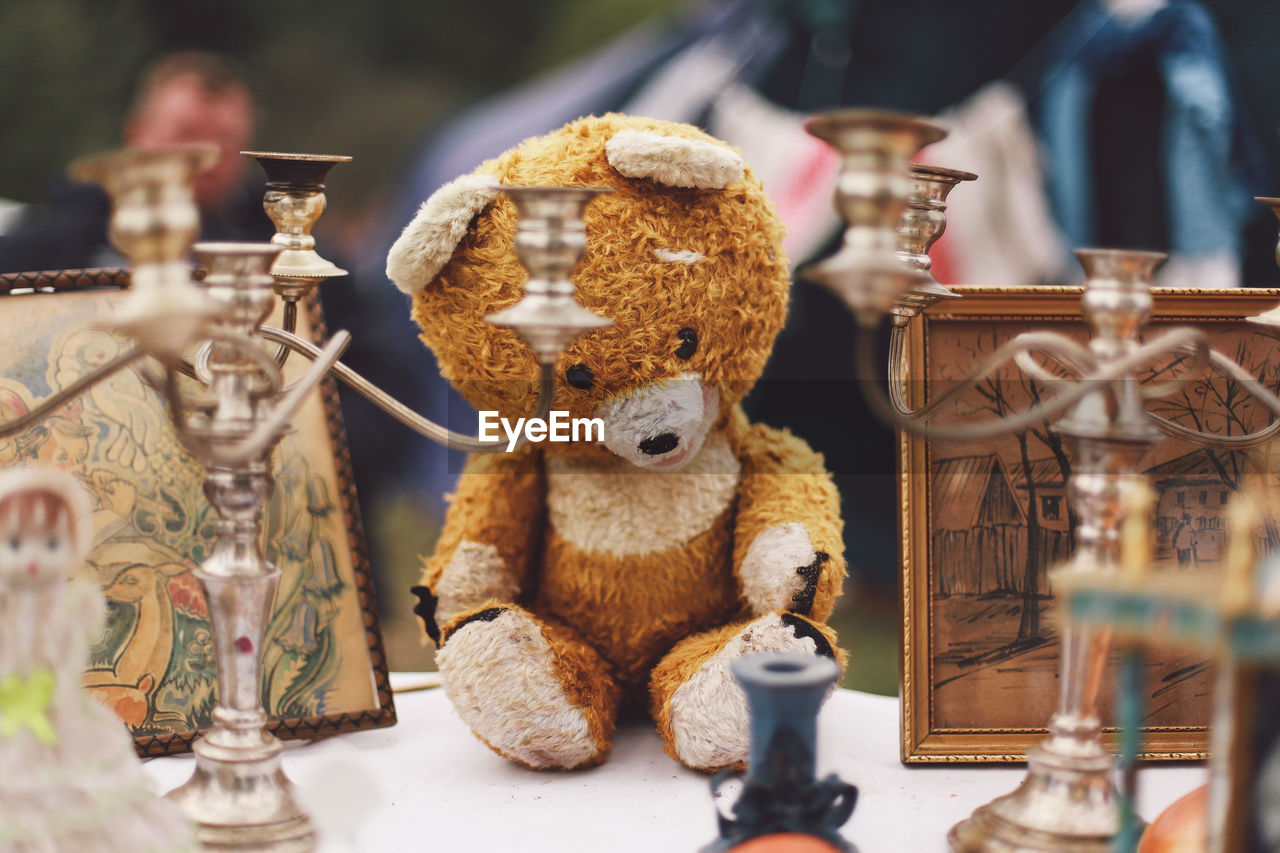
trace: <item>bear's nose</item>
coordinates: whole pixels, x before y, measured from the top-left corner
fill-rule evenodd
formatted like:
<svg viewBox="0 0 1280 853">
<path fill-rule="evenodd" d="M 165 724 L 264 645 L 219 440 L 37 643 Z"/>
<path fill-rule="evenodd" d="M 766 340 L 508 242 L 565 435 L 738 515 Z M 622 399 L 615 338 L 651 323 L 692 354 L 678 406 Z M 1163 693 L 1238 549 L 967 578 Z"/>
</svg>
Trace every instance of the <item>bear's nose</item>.
<svg viewBox="0 0 1280 853">
<path fill-rule="evenodd" d="M 652 456 L 661 455 L 669 452 L 677 447 L 680 441 L 676 434 L 668 432 L 647 438 L 639 443 L 639 448 L 644 454 Z"/>
</svg>

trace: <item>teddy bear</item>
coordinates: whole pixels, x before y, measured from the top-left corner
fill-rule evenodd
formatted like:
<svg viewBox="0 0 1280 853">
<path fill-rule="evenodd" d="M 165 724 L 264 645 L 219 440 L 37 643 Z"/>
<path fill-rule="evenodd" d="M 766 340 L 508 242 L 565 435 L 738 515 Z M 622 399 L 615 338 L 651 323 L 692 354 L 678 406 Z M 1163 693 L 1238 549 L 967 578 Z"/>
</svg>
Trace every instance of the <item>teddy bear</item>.
<svg viewBox="0 0 1280 853">
<path fill-rule="evenodd" d="M 426 200 L 388 253 L 387 276 L 411 298 L 412 314 L 446 378 L 477 408 L 514 420 L 534 413 L 540 372 L 533 353 L 512 331 L 485 322 L 485 317 L 518 301 L 528 275 L 513 252 L 517 213 L 500 186 L 605 187 L 584 212 L 587 247 L 572 275 L 580 304 L 613 322 L 576 338 L 558 359 L 552 409 L 604 422 L 601 440 L 529 443 L 513 451 L 471 455 L 460 476 L 437 547 L 424 564 L 416 611 L 434 642 L 445 691 L 459 715 L 492 750 L 528 768 L 584 768 L 607 759 L 620 712 L 648 710 L 669 755 L 691 768 L 708 771 L 744 765 L 749 745 L 747 703 L 728 666 L 736 658 L 759 651 L 799 651 L 845 661 L 827 621 L 846 576 L 838 495 L 821 458 L 792 434 L 750 422 L 739 403 L 760 375 L 786 316 L 790 272 L 781 245 L 783 229 L 759 182 L 733 148 L 689 125 L 611 114 L 577 120 L 547 135 L 532 138 L 441 188 Z"/>
</svg>

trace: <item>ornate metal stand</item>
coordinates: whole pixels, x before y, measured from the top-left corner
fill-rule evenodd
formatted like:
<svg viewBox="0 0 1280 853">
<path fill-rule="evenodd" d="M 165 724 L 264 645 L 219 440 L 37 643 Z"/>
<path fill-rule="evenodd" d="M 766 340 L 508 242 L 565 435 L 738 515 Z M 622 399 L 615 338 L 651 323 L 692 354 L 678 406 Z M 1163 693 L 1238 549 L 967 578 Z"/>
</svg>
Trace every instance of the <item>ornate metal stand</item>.
<svg viewBox="0 0 1280 853">
<path fill-rule="evenodd" d="M 1111 572 L 1118 563 L 1120 495 L 1144 451 L 1164 432 L 1208 446 L 1239 449 L 1267 441 L 1280 430 L 1280 422 L 1251 434 L 1226 439 L 1182 427 L 1146 412 L 1143 401 L 1171 394 L 1210 364 L 1230 375 L 1279 415 L 1280 401 L 1242 368 L 1209 348 L 1203 333 L 1178 328 L 1142 346 L 1137 334 L 1149 316 L 1151 276 L 1163 255 L 1107 249 L 1076 252 L 1088 275 L 1082 309 L 1093 334 L 1087 349 L 1058 334 L 1029 331 L 1005 343 L 970 377 L 915 411 L 907 406 L 902 395 L 901 325 L 943 294 L 928 291 L 917 260 L 896 275 L 882 261 L 886 229 L 901 221 L 911 199 L 904 190 L 909 158 L 920 146 L 941 136 L 941 129 L 914 117 L 863 111 L 842 111 L 812 118 L 809 132 L 834 144 L 844 157 L 846 172 L 837 187 L 837 205 L 848 222 L 842 249 L 808 274 L 841 295 L 865 328 L 858 353 L 859 383 L 875 412 L 889 424 L 935 439 L 975 440 L 1018 431 L 1049 421 L 1067 438 L 1074 462 L 1068 495 L 1079 518 L 1074 556 L 1061 572 Z M 1097 702 L 1110 636 L 1106 630 L 1068 626 L 1063 635 L 1060 700 L 1047 739 L 1028 753 L 1028 774 L 1018 791 L 982 807 L 948 834 L 953 851 L 1105 851 L 1120 826 L 1110 779 L 1112 760 L 1099 741 Z M 929 421 L 976 383 L 1010 361 L 1055 390 L 1040 403 L 1010 417 L 976 423 L 936 425 Z M 889 395 L 885 397 L 876 374 L 873 329 L 884 313 L 892 313 L 895 325 L 889 361 Z M 1142 386 L 1137 372 L 1164 359 L 1190 355 L 1176 380 Z M 1036 355 L 1050 359 L 1062 373 L 1046 369 Z"/>
<path fill-rule="evenodd" d="M 178 423 L 178 435 L 206 468 L 204 492 L 218 514 L 215 550 L 196 572 L 208 600 L 218 666 L 218 699 L 212 730 L 195 742 L 196 770 L 191 780 L 168 794 L 197 822 L 201 843 L 209 849 L 311 850 L 315 842 L 313 826 L 298 805 L 281 765 L 282 744 L 264 729 L 267 719 L 261 699 L 261 658 L 265 631 L 280 572 L 263 557 L 261 513 L 274 487 L 269 458 L 283 431 L 274 431 L 243 460 L 226 462 L 222 449 L 239 444 L 262 421 L 278 393 L 278 374 L 264 369 L 270 360 L 245 356 L 246 345 L 259 346 L 253 335 L 275 302 L 269 270 L 281 247 L 268 244 L 199 244 L 195 249 L 208 272 L 203 282 L 210 297 L 225 308 L 216 326 L 224 335 L 208 347 L 208 402 L 197 401 Z"/>
<path fill-rule="evenodd" d="M 260 656 L 279 573 L 261 552 L 262 510 L 273 489 L 270 455 L 307 395 L 330 371 L 425 436 L 472 451 L 493 452 L 507 448 L 451 432 L 416 414 L 336 361 L 350 338 L 340 331 L 321 349 L 293 335 L 297 303 L 319 282 L 344 272 L 315 253 L 311 229 L 324 207 L 323 178 L 333 164 L 350 158 L 256 153 L 270 177 L 264 206 L 280 230 L 270 244 L 203 243 L 194 247 L 208 273 L 197 287 L 183 258 L 200 225 L 191 189 L 192 177 L 210 154 L 200 147 L 149 152 L 124 151 L 92 158 L 75 166 L 77 176 L 103 183 L 115 201 L 111 234 L 116 245 L 133 263 L 133 291 L 121 309 L 118 327 L 138 345 L 32 411 L 38 417 L 143 356 L 156 357 L 163 370 L 144 363 L 143 376 L 165 392 L 178 438 L 206 468 L 205 493 L 218 514 L 214 552 L 196 572 L 208 600 L 218 667 L 218 700 L 212 729 L 194 745 L 197 769 L 189 781 L 169 794 L 197 824 L 200 841 L 208 850 L 311 851 L 316 843 L 313 825 L 297 804 L 281 765 L 282 744 L 264 729 Z M 582 331 L 609 323 L 577 305 L 569 275 L 586 245 L 581 216 L 595 189 L 534 188 L 510 190 L 521 214 L 516 247 L 531 276 L 522 301 L 491 319 L 520 333 L 535 349 L 542 374 L 537 418 L 548 414 L 553 386 L 551 369 L 563 348 Z M 314 362 L 296 382 L 286 387 L 280 368 L 289 349 L 300 351 Z M 285 330 L 263 327 L 278 295 L 285 303 Z M 32 417 L 0 425 L 0 437 L 26 427 Z M 274 357 L 263 348 L 267 340 L 283 345 Z M 196 379 L 198 388 L 182 387 L 180 373 Z M 195 349 L 194 365 L 184 356 Z"/>
</svg>

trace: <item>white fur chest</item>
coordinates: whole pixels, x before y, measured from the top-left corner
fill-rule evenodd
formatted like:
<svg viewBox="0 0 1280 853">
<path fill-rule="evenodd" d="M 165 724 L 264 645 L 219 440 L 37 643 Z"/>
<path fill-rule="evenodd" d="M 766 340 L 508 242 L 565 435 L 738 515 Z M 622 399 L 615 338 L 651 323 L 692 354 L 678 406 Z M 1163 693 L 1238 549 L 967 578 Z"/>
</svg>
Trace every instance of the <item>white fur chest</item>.
<svg viewBox="0 0 1280 853">
<path fill-rule="evenodd" d="M 597 463 L 551 456 L 547 461 L 549 522 L 557 534 L 569 544 L 580 550 L 622 556 L 654 553 L 682 546 L 711 528 L 716 518 L 732 504 L 740 478 L 740 464 L 722 433 L 711 433 L 697 455 L 677 472 L 639 468 L 620 458 Z"/>
</svg>

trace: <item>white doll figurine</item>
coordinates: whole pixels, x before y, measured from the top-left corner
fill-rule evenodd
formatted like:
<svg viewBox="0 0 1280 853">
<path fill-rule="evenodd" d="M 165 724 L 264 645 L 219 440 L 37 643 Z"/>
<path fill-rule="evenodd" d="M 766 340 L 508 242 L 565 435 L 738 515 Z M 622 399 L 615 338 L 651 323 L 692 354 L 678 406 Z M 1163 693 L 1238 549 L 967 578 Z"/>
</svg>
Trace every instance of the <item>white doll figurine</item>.
<svg viewBox="0 0 1280 853">
<path fill-rule="evenodd" d="M 154 796 L 122 721 L 84 692 L 81 681 L 90 643 L 101 629 L 104 607 L 100 591 L 90 582 L 71 576 L 83 561 L 91 541 L 91 510 L 87 496 L 71 474 L 51 469 L 12 469 L 0 473 L 0 850 L 4 853 L 109 853 L 195 850 L 194 830 L 174 805 Z"/>
</svg>

